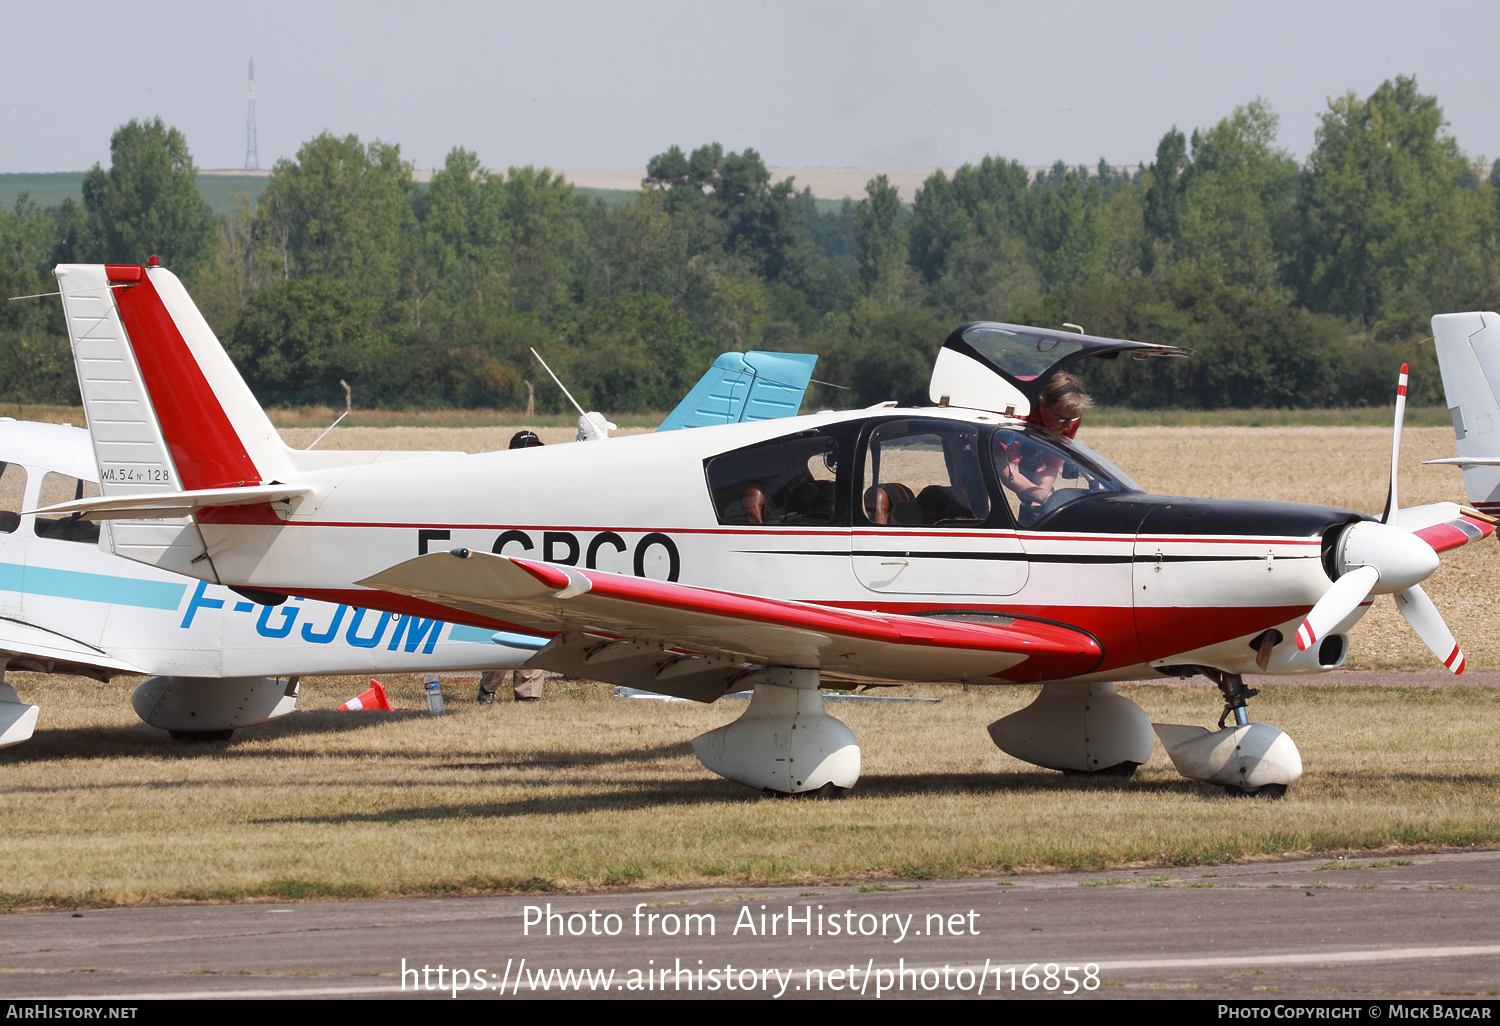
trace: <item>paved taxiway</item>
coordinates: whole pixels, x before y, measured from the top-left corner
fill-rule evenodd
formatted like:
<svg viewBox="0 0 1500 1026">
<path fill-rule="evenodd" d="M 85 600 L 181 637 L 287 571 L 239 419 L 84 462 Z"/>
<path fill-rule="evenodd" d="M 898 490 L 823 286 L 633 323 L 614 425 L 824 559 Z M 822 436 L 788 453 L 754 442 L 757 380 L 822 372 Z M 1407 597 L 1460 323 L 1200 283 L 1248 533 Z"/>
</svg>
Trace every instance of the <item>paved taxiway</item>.
<svg viewBox="0 0 1500 1026">
<path fill-rule="evenodd" d="M 436 969 L 456 967 L 504 980 L 509 997 L 523 957 L 529 970 L 615 969 L 610 996 L 626 997 L 630 970 L 687 968 L 696 989 L 674 991 L 669 977 L 667 996 L 773 996 L 782 986 L 774 973 L 752 991 L 697 991 L 697 971 L 733 967 L 740 986 L 780 969 L 787 999 L 807 995 L 808 980 L 823 982 L 813 996 L 833 997 L 833 982 L 859 992 L 867 970 L 875 970 L 862 996 L 873 999 L 883 969 L 937 970 L 905 981 L 904 997 L 925 981 L 937 987 L 918 996 L 974 997 L 978 973 L 990 965 L 984 996 L 1011 996 L 1009 966 L 1020 976 L 1031 963 L 1098 964 L 1101 985 L 1092 995 L 1255 999 L 1497 994 L 1500 982 L 1500 851 L 1367 855 L 1355 859 L 1267 862 L 1228 866 L 1076 872 L 944 882 L 665 891 L 594 894 L 169 907 L 5 916 L 0 934 L 0 998 L 153 997 L 400 996 L 402 968 L 432 967 L 419 996 L 438 996 Z M 548 904 L 562 914 L 600 912 L 583 936 L 538 935 L 522 935 L 526 906 Z M 714 936 L 662 937 L 658 918 L 654 936 L 634 936 L 634 911 L 645 915 L 712 914 Z M 822 915 L 825 935 L 787 937 L 784 917 L 775 937 L 759 935 L 762 913 L 785 913 Z M 836 913 L 841 924 L 885 929 L 885 936 L 832 936 L 827 920 Z M 592 929 L 616 928 L 608 913 L 619 914 L 619 936 L 595 936 Z M 742 926 L 746 907 L 757 932 Z M 894 942 L 903 919 L 909 933 Z M 496 983 L 484 995 L 500 998 Z"/>
</svg>

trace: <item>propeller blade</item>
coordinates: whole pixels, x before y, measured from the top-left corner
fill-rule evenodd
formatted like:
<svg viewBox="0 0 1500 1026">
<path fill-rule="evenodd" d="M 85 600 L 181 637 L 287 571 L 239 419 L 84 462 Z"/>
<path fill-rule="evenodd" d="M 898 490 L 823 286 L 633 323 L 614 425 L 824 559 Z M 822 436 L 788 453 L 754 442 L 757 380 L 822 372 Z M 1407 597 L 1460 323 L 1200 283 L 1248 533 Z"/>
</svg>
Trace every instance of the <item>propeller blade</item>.
<svg viewBox="0 0 1500 1026">
<path fill-rule="evenodd" d="M 1393 523 L 1398 508 L 1397 499 L 1397 471 L 1408 384 L 1408 365 L 1403 363 L 1400 370 L 1395 408 L 1392 453 L 1388 497 L 1385 509 L 1381 518 L 1381 523 Z"/>
<path fill-rule="evenodd" d="M 1465 667 L 1465 657 L 1434 604 L 1419 585 L 1394 594 L 1398 610 L 1413 630 L 1446 667 L 1455 675 L 1462 673 Z"/>
<path fill-rule="evenodd" d="M 1362 603 L 1379 581 L 1379 573 L 1373 566 L 1361 566 L 1341 576 L 1316 603 L 1298 630 L 1296 638 L 1298 649 L 1304 651 L 1312 647 L 1322 637 L 1334 628 Z"/>
</svg>

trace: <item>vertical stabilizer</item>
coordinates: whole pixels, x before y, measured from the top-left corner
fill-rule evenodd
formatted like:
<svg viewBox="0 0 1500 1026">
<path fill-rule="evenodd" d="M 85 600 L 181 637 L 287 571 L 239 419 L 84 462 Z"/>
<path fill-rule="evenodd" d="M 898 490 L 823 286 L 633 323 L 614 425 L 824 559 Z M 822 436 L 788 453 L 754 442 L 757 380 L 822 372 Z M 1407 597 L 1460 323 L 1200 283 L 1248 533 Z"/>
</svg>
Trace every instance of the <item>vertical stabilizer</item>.
<svg viewBox="0 0 1500 1026">
<path fill-rule="evenodd" d="M 1500 316 L 1493 312 L 1470 312 L 1433 316 L 1432 327 L 1447 403 L 1453 423 L 1459 460 L 1467 459 L 1500 461 L 1500 405 L 1495 394 L 1500 388 Z M 1500 515 L 1500 465 L 1463 465 L 1464 484 L 1470 503 L 1483 512 Z"/>
<path fill-rule="evenodd" d="M 657 431 L 774 419 L 797 415 L 817 359 L 817 355 L 753 351 L 746 353 L 722 353 L 699 382 L 658 427 Z"/>
<path fill-rule="evenodd" d="M 61 265 L 56 269 L 81 392 L 105 496 L 149 494 L 252 485 L 291 477 L 288 451 L 176 276 L 164 268 L 129 265 Z M 103 529 L 101 543 L 117 554 L 215 582 L 217 578 L 196 526 L 188 519 L 158 519 L 146 521 L 115 520 Z"/>
</svg>

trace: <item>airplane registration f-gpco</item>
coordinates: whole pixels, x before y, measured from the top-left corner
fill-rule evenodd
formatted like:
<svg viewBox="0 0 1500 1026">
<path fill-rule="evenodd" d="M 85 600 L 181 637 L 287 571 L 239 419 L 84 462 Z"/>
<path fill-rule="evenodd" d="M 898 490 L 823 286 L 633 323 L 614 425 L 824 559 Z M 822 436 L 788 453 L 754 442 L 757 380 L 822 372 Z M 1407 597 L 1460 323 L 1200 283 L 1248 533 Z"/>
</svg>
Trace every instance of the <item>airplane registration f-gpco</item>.
<svg viewBox="0 0 1500 1026">
<path fill-rule="evenodd" d="M 1491 535 L 1492 520 L 1449 502 L 1398 511 L 1394 487 L 1383 517 L 1311 505 L 1151 496 L 1096 452 L 1023 422 L 1050 376 L 1084 357 L 1189 356 L 1173 347 L 983 322 L 962 326 L 945 342 L 932 373 L 932 408 L 877 407 L 552 447 L 392 461 L 368 454 L 292 450 L 284 445 L 178 279 L 161 266 L 65 265 L 56 268 L 103 495 L 49 507 L 104 522 L 100 544 L 114 553 L 232 588 L 265 603 L 294 596 L 549 638 L 527 665 L 708 703 L 748 686 L 754 697 L 739 719 L 693 740 L 699 759 L 720 775 L 772 793 L 834 792 L 855 785 L 861 760 L 853 732 L 824 711 L 820 684 L 1044 684 L 1035 703 L 989 727 L 997 745 L 1025 762 L 1071 772 L 1128 773 L 1150 756 L 1153 728 L 1141 707 L 1114 692 L 1113 682 L 1207 675 L 1225 696 L 1218 728 L 1156 725 L 1179 772 L 1243 793 L 1280 794 L 1302 774 L 1298 749 L 1280 729 L 1248 720 L 1245 675 L 1315 673 L 1343 664 L 1350 629 L 1378 594 L 1393 594 L 1406 620 L 1450 670 L 1461 672 L 1464 657 L 1420 584 L 1439 566 L 1437 552 Z M 1019 495 L 1000 480 L 1031 479 Z"/>
</svg>

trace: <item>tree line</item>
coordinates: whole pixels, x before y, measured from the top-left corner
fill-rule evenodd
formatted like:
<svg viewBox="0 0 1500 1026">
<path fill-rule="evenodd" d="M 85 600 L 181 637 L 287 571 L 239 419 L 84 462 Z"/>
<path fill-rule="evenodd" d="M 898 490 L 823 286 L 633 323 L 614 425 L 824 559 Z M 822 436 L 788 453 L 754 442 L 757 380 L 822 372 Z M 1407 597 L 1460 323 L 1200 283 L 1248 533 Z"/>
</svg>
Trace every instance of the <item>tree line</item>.
<svg viewBox="0 0 1500 1026">
<path fill-rule="evenodd" d="M 907 206 L 883 175 L 870 181 L 864 198 L 829 213 L 791 179 L 775 182 L 755 149 L 671 148 L 650 158 L 639 194 L 613 206 L 591 199 L 545 168 L 486 169 L 474 153 L 456 147 L 428 184 L 419 186 L 396 144 L 324 133 L 278 163 L 257 202 L 215 217 L 197 191 L 194 165 L 183 135 L 158 120 L 129 122 L 112 135 L 110 167 L 89 170 L 80 197 L 45 210 L 23 197 L 0 215 L 0 287 L 7 297 L 56 291 L 49 269 L 58 262 L 144 262 L 151 253 L 181 276 L 262 402 L 268 405 L 336 404 L 347 378 L 362 405 L 525 409 L 532 384 L 538 411 L 563 411 L 566 401 L 529 355 L 537 347 L 588 407 L 620 412 L 669 409 L 721 351 L 761 348 L 818 352 L 821 378 L 845 389 L 814 388 L 816 404 L 926 403 L 926 382 L 940 342 L 963 320 L 1084 325 L 1090 333 L 1192 347 L 1195 360 L 1090 364 L 1082 375 L 1100 402 L 1145 408 L 1294 407 L 1389 404 L 1395 365 L 1412 362 L 1414 402 L 1442 401 L 1426 324 L 1432 313 L 1497 306 L 1500 161 L 1484 169 L 1448 133 L 1438 101 L 1404 77 L 1329 102 L 1305 165 L 1277 146 L 1277 114 L 1259 98 L 1207 128 L 1165 132 L 1150 163 L 1136 171 L 1058 165 L 1035 177 L 1017 161 L 988 156 L 949 175 L 934 171 Z M 0 400 L 76 404 L 77 391 L 56 299 L 9 301 L 0 312 Z"/>
</svg>

